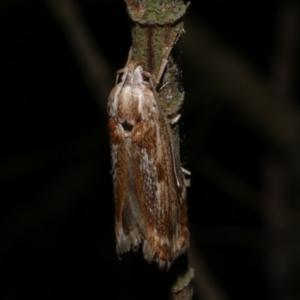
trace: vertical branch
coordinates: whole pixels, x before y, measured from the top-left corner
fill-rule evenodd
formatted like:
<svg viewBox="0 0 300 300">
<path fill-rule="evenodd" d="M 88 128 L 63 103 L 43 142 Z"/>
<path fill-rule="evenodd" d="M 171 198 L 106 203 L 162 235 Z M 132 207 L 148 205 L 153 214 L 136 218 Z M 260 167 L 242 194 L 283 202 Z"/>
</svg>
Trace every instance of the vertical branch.
<svg viewBox="0 0 300 300">
<path fill-rule="evenodd" d="M 183 32 L 183 16 L 185 13 L 188 5 L 184 4 L 183 0 L 163 0 L 159 1 L 155 0 L 124 0 L 127 4 L 128 14 L 133 22 L 132 31 L 132 38 L 133 58 L 134 60 L 143 62 L 146 70 L 155 76 L 158 72 L 166 49 L 170 43 L 179 33 Z M 176 114 L 183 102 L 184 94 L 178 87 L 178 69 L 170 55 L 168 66 L 161 83 L 160 86 L 167 84 L 167 88 L 163 88 L 159 93 L 162 105 L 167 115 L 172 116 Z"/>
<path fill-rule="evenodd" d="M 183 17 L 188 6 L 181 0 L 125 0 L 127 7 L 128 13 L 133 23 L 132 30 L 132 49 L 133 60 L 142 62 L 146 71 L 157 77 L 161 70 L 161 66 L 168 47 L 172 47 L 177 41 L 180 34 L 184 32 L 183 27 Z M 183 102 L 184 94 L 180 88 L 179 79 L 179 71 L 171 56 L 169 56 L 166 70 L 164 72 L 158 86 L 160 88 L 158 91 L 160 104 L 166 115 L 170 120 L 176 116 Z M 192 299 L 193 292 L 192 285 L 192 281 L 194 274 L 193 269 L 189 266 L 186 254 L 175 261 L 173 266 L 170 271 L 166 274 L 171 280 L 170 295 L 170 299 L 183 300 Z M 174 147 L 179 147 L 178 129 L 176 127 L 173 132 L 175 144 Z"/>
</svg>

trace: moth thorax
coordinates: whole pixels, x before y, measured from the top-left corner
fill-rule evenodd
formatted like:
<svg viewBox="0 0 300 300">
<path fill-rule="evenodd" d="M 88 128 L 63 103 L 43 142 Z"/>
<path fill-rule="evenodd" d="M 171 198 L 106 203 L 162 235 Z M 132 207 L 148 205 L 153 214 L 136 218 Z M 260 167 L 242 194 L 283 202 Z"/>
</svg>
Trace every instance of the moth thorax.
<svg viewBox="0 0 300 300">
<path fill-rule="evenodd" d="M 138 66 L 134 69 L 132 77 L 132 85 L 142 85 L 144 82 L 142 72 L 142 66 Z"/>
</svg>

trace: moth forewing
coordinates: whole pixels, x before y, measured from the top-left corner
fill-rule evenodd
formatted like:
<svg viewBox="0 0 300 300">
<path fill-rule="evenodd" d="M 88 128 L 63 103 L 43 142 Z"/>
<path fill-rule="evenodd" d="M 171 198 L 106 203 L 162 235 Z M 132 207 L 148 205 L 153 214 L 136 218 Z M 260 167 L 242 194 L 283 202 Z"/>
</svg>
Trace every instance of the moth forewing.
<svg viewBox="0 0 300 300">
<path fill-rule="evenodd" d="M 131 60 L 131 50 L 125 68 L 117 72 L 117 76 L 121 76 L 120 82 L 116 84 L 110 95 L 108 104 L 110 140 L 112 155 L 112 169 L 114 190 L 115 212 L 115 226 L 117 242 L 117 251 L 119 255 L 132 249 L 136 250 L 141 244 L 145 259 L 150 262 L 156 261 L 161 269 L 168 268 L 179 255 L 185 252 L 189 244 L 189 233 L 188 228 L 186 192 L 178 152 L 174 151 L 174 147 L 170 123 L 162 110 L 157 96 L 156 87 L 153 83 L 151 74 L 143 70 L 141 63 Z M 164 60 L 161 75 L 166 64 Z M 160 77 L 155 79 L 158 85 Z M 144 77 L 148 77 L 148 81 L 144 81 Z"/>
</svg>

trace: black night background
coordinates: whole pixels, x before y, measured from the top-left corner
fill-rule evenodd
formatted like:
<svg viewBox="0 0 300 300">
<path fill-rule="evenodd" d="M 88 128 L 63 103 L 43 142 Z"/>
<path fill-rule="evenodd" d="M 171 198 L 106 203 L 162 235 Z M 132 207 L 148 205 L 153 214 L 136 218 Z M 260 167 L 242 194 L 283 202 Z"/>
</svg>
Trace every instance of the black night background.
<svg viewBox="0 0 300 300">
<path fill-rule="evenodd" d="M 131 41 L 130 24 L 124 0 L 69 0 L 65 10 L 59 11 L 53 3 L 57 0 L 2 0 L 0 4 L 0 61 L 1 65 L 0 170 L 1 199 L 0 206 L 0 259 L 1 281 L 0 298 L 4 300 L 21 299 L 71 299 L 75 297 L 90 299 L 165 299 L 160 293 L 159 274 L 155 265 L 149 266 L 140 254 L 128 253 L 119 261 L 115 253 L 114 215 L 109 142 L 107 128 L 107 99 L 115 79 L 115 72 L 124 66 Z M 182 70 L 185 100 L 180 121 L 182 165 L 192 173 L 188 190 L 189 216 L 192 244 L 188 254 L 196 275 L 194 283 L 194 299 L 215 300 L 266 299 L 291 300 L 300 298 L 300 179 L 299 56 L 300 10 L 299 3 L 291 1 L 245 1 L 193 0 L 184 19 L 186 32 L 176 50 Z M 86 47 L 83 54 L 74 41 L 77 37 Z"/>
</svg>

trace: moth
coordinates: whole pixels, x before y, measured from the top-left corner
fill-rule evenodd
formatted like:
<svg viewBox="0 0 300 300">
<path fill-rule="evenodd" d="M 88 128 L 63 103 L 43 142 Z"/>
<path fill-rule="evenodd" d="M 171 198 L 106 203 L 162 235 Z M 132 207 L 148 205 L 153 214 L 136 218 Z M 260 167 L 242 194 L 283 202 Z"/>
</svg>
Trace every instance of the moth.
<svg viewBox="0 0 300 300">
<path fill-rule="evenodd" d="M 157 262 L 160 269 L 169 269 L 174 260 L 186 251 L 189 245 L 189 236 L 187 212 L 187 198 L 183 172 L 181 166 L 179 156 L 174 147 L 171 125 L 162 108 L 159 101 L 157 89 L 167 64 L 169 54 L 173 45 L 165 48 L 165 53 L 158 74 L 155 78 L 143 69 L 143 63 L 132 60 L 132 50 L 130 50 L 128 59 L 125 67 L 117 72 L 116 83 L 110 94 L 108 103 L 109 121 L 108 125 L 111 149 L 115 212 L 115 226 L 117 253 L 119 258 L 121 254 L 131 250 L 136 251 L 141 245 L 144 257 L 149 263 L 153 261 Z"/>
</svg>

